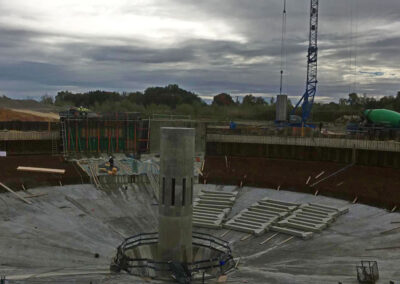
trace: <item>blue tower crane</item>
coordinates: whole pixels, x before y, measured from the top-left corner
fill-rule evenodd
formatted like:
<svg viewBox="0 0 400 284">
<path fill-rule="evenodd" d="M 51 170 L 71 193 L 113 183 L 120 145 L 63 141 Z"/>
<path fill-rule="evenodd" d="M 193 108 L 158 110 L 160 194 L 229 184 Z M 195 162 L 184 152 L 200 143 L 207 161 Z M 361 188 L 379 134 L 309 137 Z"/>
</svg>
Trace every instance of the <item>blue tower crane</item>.
<svg viewBox="0 0 400 284">
<path fill-rule="evenodd" d="M 312 127 L 314 126 L 306 124 L 310 116 L 316 93 L 317 87 L 317 71 L 318 63 L 317 65 L 318 51 L 318 16 L 319 0 L 311 0 L 310 9 L 310 16 L 309 39 L 309 43 L 307 59 L 307 71 L 306 88 L 305 92 L 292 111 L 290 117 L 290 124 L 293 126 L 307 126 Z M 300 106 L 301 104 L 302 111 L 301 118 L 295 115 L 296 112 Z"/>
</svg>

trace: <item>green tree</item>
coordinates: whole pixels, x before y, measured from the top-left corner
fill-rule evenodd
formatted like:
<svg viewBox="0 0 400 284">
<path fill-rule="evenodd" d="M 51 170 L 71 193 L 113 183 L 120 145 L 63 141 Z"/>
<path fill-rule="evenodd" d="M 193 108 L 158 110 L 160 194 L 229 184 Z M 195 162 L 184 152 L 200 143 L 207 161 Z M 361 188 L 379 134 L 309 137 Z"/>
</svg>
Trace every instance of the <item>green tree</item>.
<svg viewBox="0 0 400 284">
<path fill-rule="evenodd" d="M 231 96 L 232 95 L 230 95 L 226 93 L 222 93 L 215 96 L 214 96 L 212 104 L 215 105 L 223 106 L 227 106 L 234 105 L 235 104 Z"/>
<path fill-rule="evenodd" d="M 358 93 L 350 93 L 349 95 L 348 102 L 350 106 L 353 106 L 360 105 L 360 99 L 357 94 Z"/>
<path fill-rule="evenodd" d="M 54 103 L 54 99 L 53 97 L 46 94 L 46 95 L 41 96 L 40 101 L 42 103 L 48 105 L 53 105 Z"/>
</svg>

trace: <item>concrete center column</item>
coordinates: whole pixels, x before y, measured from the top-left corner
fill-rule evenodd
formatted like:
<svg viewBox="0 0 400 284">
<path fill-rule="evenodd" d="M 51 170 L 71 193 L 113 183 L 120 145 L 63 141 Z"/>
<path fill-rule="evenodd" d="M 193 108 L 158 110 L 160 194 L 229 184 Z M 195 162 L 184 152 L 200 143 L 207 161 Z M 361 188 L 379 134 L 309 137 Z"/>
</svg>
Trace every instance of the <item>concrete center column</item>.
<svg viewBox="0 0 400 284">
<path fill-rule="evenodd" d="M 159 233 L 158 256 L 161 261 L 178 261 L 183 263 L 192 262 L 192 231 L 193 185 L 194 160 L 195 150 L 195 132 L 193 128 L 182 128 L 162 127 L 161 132 L 160 165 L 159 213 Z"/>
</svg>

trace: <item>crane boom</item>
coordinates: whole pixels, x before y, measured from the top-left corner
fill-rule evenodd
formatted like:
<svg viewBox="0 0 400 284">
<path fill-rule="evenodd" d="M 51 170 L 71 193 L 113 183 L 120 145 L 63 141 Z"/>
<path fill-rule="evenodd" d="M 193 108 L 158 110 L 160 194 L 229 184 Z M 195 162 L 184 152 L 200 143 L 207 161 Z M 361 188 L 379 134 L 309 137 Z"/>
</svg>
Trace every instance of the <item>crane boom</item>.
<svg viewBox="0 0 400 284">
<path fill-rule="evenodd" d="M 309 39 L 309 43 L 307 59 L 307 71 L 306 88 L 305 92 L 293 110 L 292 113 L 293 116 L 300 105 L 301 105 L 302 109 L 301 124 L 305 125 L 311 114 L 312 107 L 316 93 L 317 87 L 317 71 L 318 63 L 317 65 L 318 51 L 318 18 L 319 0 L 310 0 L 310 16 Z"/>
</svg>

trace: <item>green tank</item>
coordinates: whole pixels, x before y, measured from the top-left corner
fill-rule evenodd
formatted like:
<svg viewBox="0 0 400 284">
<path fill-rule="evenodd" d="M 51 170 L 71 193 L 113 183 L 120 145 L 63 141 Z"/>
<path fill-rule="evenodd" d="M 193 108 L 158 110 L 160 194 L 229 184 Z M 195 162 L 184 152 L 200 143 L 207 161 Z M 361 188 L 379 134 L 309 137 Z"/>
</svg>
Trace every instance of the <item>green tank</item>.
<svg viewBox="0 0 400 284">
<path fill-rule="evenodd" d="M 400 128 L 400 113 L 391 110 L 383 109 L 369 109 L 364 111 L 364 115 L 368 122 L 379 125 L 383 125 L 388 127 L 399 128 Z"/>
</svg>

